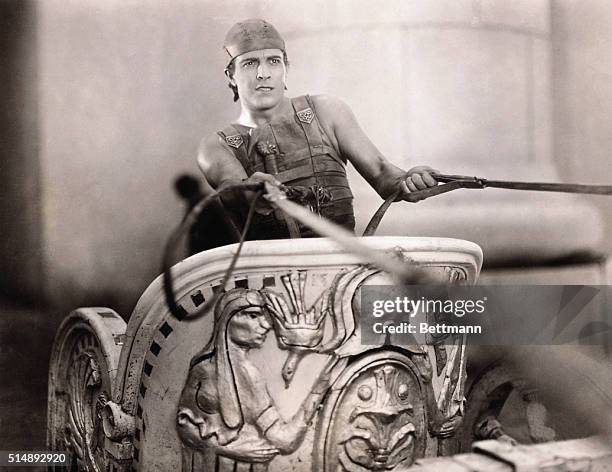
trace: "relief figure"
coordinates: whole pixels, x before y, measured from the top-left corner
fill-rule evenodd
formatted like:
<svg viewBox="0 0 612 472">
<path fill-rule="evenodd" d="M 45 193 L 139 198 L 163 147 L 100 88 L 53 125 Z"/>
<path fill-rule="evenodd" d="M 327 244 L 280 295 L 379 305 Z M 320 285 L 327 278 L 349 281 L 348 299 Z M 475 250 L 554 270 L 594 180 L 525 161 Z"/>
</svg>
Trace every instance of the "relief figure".
<svg viewBox="0 0 612 472">
<path fill-rule="evenodd" d="M 199 455 L 199 470 L 226 470 L 265 471 L 270 461 L 278 454 L 290 454 L 300 446 L 307 429 L 330 383 L 330 373 L 336 358 L 332 357 L 293 417 L 287 420 L 282 417 L 269 392 L 264 378 L 249 356 L 251 350 L 261 348 L 268 333 L 272 329 L 264 291 L 236 288 L 223 295 L 215 306 L 214 332 L 211 339 L 204 349 L 192 359 L 189 375 L 180 398 L 177 417 L 177 430 L 185 447 Z"/>
</svg>

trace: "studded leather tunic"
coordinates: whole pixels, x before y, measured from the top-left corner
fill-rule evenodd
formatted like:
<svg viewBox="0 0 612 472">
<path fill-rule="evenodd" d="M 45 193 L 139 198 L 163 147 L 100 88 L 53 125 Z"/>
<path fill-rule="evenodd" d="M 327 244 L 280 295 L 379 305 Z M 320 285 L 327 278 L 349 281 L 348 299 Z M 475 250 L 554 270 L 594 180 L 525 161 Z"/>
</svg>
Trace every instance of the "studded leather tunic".
<svg viewBox="0 0 612 472">
<path fill-rule="evenodd" d="M 346 175 L 346 160 L 337 154 L 324 130 L 320 124 L 309 96 L 302 96 L 291 99 L 293 110 L 277 117 L 264 127 L 252 128 L 236 124 L 228 127 L 218 133 L 221 138 L 230 148 L 249 176 L 258 171 L 274 175 L 282 183 L 289 186 L 299 186 L 311 188 L 316 195 L 323 195 L 327 193 L 327 197 L 316 201 L 312 206 L 312 210 L 352 231 L 355 224 L 351 193 Z M 265 216 L 256 214 L 248 236 L 249 239 L 278 239 L 290 237 L 288 226 L 282 215 L 278 212 Z M 304 226 L 298 225 L 301 237 L 313 237 L 317 235 Z M 244 210 L 234 209 L 238 220 L 243 220 L 245 215 Z"/>
</svg>

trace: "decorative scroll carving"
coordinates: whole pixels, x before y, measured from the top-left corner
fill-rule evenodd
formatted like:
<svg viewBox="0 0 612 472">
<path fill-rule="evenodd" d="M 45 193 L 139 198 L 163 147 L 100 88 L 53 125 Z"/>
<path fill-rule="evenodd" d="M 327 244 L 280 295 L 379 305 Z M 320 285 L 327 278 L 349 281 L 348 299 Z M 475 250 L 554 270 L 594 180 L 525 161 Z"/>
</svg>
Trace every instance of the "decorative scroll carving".
<svg viewBox="0 0 612 472">
<path fill-rule="evenodd" d="M 445 270 L 448 280 L 448 284 L 459 284 L 467 282 L 467 275 L 464 269 L 457 267 L 446 267 Z"/>
<path fill-rule="evenodd" d="M 427 440 L 427 400 L 419 368 L 407 355 L 388 351 L 378 351 L 366 355 L 349 366 L 341 375 L 327 399 L 317 428 L 314 469 L 324 472 L 336 472 L 343 471 L 356 472 L 392 470 L 399 465 L 406 467 L 424 454 Z"/>
<path fill-rule="evenodd" d="M 100 413 L 101 417 L 105 436 L 112 441 L 116 442 L 120 442 L 127 438 L 131 438 L 133 436 L 135 428 L 135 418 L 122 410 L 121 406 L 116 403 L 103 398 L 102 401 L 103 407 Z"/>
<path fill-rule="evenodd" d="M 339 454 L 339 460 L 345 470 L 352 472 L 389 470 L 403 462 L 406 466 L 414 461 L 415 445 L 417 433 L 424 434 L 425 424 L 423 409 L 423 401 L 418 383 L 411 372 L 407 368 L 386 364 L 382 366 L 367 370 L 351 385 L 347 387 L 344 402 L 357 404 L 349 414 L 346 435 L 338 441 L 343 446 Z M 335 427 L 341 432 L 344 425 L 341 423 Z"/>
<path fill-rule="evenodd" d="M 104 393 L 99 396 L 98 402 L 99 406 L 98 418 L 100 419 L 105 437 L 105 443 L 106 463 L 108 470 L 119 472 L 126 472 L 132 469 L 131 464 L 134 450 L 132 442 L 135 430 L 135 418 L 131 415 L 125 413 L 120 405 L 107 399 Z"/>
<path fill-rule="evenodd" d="M 101 392 L 101 374 L 99 365 L 96 359 L 95 339 L 91 336 L 81 338 L 74 348 L 68 374 L 68 407 L 67 416 L 68 422 L 64 431 L 65 446 L 74 454 L 79 468 L 90 471 L 101 471 L 100 464 L 104 464 L 104 437 L 99 418 L 99 413 L 102 406 L 97 400 Z"/>
<path fill-rule="evenodd" d="M 69 470 L 126 472 L 132 468 L 131 430 L 114 437 L 121 443 L 116 443 L 110 440 L 102 423 L 103 412 L 113 403 L 110 399 L 121 344 L 116 341 L 125 331 L 125 323 L 118 314 L 108 308 L 83 308 L 71 312 L 60 326 L 51 354 L 49 382 L 49 404 L 47 449 L 52 450 L 67 450 L 71 452 L 72 463 Z"/>
<path fill-rule="evenodd" d="M 67 375 L 68 391 L 66 418 L 67 424 L 64 430 L 64 446 L 72 452 L 79 470 L 94 472 L 107 471 L 107 464 L 113 464 L 116 471 L 129 470 L 132 457 L 132 447 L 131 440 L 134 430 L 134 418 L 122 411 L 120 406 L 108 399 L 108 393 L 104 390 L 103 371 L 98 361 L 99 347 L 93 336 L 89 335 L 79 339 L 74 349 Z"/>
</svg>

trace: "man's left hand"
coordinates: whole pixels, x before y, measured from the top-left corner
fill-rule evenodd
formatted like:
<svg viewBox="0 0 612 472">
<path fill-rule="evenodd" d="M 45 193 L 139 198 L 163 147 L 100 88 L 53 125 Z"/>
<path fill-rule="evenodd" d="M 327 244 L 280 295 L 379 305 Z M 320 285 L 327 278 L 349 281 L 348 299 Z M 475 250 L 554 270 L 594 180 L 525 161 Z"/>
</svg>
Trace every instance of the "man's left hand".
<svg viewBox="0 0 612 472">
<path fill-rule="evenodd" d="M 399 197 L 401 199 L 407 199 L 409 194 L 420 190 L 424 190 L 428 188 L 437 186 L 439 182 L 431 175 L 438 172 L 438 171 L 427 166 L 418 166 L 412 168 L 407 171 L 407 176 L 400 181 L 400 187 L 401 191 Z"/>
</svg>

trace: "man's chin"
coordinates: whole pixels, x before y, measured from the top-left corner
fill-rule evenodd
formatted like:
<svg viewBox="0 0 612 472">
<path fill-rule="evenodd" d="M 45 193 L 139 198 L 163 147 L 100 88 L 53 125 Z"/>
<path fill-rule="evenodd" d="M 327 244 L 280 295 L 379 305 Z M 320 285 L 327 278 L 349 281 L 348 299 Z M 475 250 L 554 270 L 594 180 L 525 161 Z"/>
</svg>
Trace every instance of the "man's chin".
<svg viewBox="0 0 612 472">
<path fill-rule="evenodd" d="M 267 96 L 259 97 L 255 100 L 252 101 L 252 108 L 259 111 L 266 111 L 271 110 L 279 106 L 282 102 L 283 98 L 282 94 L 280 97 L 276 96 L 272 96 L 268 97 Z"/>
</svg>

